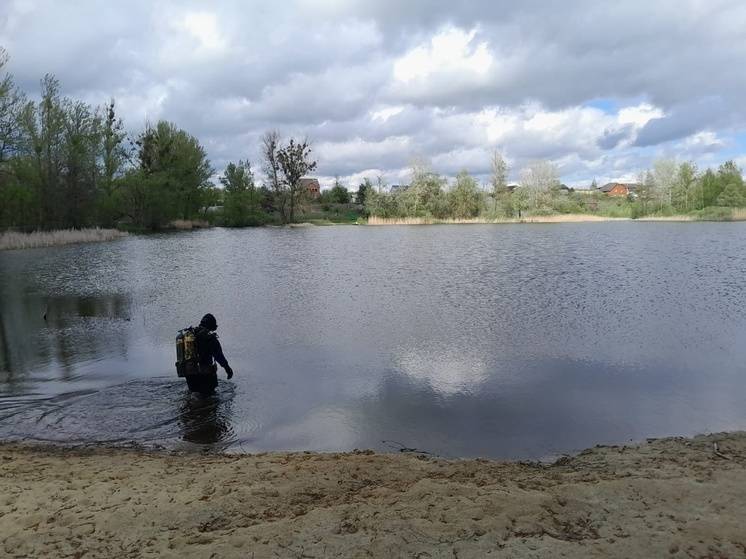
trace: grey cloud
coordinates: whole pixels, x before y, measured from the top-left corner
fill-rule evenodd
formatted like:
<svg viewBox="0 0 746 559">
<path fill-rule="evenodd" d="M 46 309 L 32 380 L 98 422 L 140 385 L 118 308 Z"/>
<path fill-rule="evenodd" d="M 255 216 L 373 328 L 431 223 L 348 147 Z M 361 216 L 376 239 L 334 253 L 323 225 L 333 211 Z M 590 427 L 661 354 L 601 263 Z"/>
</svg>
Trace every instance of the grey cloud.
<svg viewBox="0 0 746 559">
<path fill-rule="evenodd" d="M 718 124 L 727 116 L 727 109 L 720 98 L 706 98 L 675 107 L 669 115 L 649 121 L 639 132 L 634 145 L 644 147 L 682 138 L 706 127 Z"/>
<path fill-rule="evenodd" d="M 615 148 L 624 140 L 629 138 L 633 133 L 633 128 L 631 125 L 627 125 L 618 130 L 605 130 L 603 135 L 597 142 L 597 144 L 601 149 L 608 150 Z"/>
</svg>

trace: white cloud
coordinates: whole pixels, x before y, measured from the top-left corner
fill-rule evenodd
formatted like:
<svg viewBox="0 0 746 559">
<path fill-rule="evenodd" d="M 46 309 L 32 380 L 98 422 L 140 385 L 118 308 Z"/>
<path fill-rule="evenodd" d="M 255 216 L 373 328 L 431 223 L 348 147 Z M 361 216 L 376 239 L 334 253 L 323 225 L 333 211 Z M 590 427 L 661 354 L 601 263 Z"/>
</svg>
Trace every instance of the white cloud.
<svg viewBox="0 0 746 559">
<path fill-rule="evenodd" d="M 219 27 L 216 15 L 212 13 L 202 12 L 191 12 L 186 14 L 180 22 L 180 26 L 199 42 L 199 50 L 210 52 L 221 52 L 226 48 L 227 43 Z"/>
<path fill-rule="evenodd" d="M 679 144 L 680 148 L 689 152 L 709 152 L 716 151 L 726 146 L 725 144 L 713 131 L 702 131 L 687 137 L 684 141 Z"/>
<path fill-rule="evenodd" d="M 617 119 L 619 124 L 631 124 L 641 128 L 651 120 L 665 116 L 662 110 L 647 103 L 643 103 L 636 106 L 625 107 L 619 111 Z"/>
<path fill-rule="evenodd" d="M 408 352 L 398 357 L 397 362 L 399 369 L 413 380 L 427 383 L 432 389 L 446 396 L 453 395 L 462 392 L 473 392 L 490 377 L 487 365 L 478 357 L 466 355 L 461 351 L 439 349 L 432 354 L 425 349 L 416 349 Z"/>
<path fill-rule="evenodd" d="M 487 75 L 493 63 L 493 59 L 486 42 L 474 42 L 477 30 L 465 31 L 451 26 L 438 32 L 426 43 L 411 50 L 395 62 L 393 72 L 396 80 L 405 84 L 418 80 L 423 80 L 436 75 L 470 77 L 483 77 Z"/>
<path fill-rule="evenodd" d="M 403 111 L 405 107 L 401 106 L 388 106 L 370 113 L 371 117 L 371 120 L 385 122 L 391 118 L 399 114 Z"/>
</svg>

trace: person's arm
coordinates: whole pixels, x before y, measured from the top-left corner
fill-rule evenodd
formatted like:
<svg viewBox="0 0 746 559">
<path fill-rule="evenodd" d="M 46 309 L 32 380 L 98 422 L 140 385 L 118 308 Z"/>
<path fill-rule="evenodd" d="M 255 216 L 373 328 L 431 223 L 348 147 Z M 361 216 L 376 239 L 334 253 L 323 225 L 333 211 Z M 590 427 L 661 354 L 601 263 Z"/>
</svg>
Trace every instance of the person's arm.
<svg viewBox="0 0 746 559">
<path fill-rule="evenodd" d="M 226 372 L 228 379 L 231 379 L 233 375 L 233 370 L 229 365 L 222 351 L 221 345 L 217 337 L 213 337 L 213 356 L 216 362 L 223 367 Z"/>
</svg>

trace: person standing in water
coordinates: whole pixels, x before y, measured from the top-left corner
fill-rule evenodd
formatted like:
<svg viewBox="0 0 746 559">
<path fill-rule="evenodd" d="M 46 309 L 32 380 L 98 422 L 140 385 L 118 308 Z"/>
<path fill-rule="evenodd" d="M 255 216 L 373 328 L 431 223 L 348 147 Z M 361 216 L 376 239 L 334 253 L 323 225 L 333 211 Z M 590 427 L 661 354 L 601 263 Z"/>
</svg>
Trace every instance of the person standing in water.
<svg viewBox="0 0 746 559">
<path fill-rule="evenodd" d="M 206 395 L 213 394 L 218 383 L 216 361 L 225 371 L 229 380 L 233 377 L 233 371 L 223 353 L 221 345 L 215 332 L 218 326 L 215 317 L 208 312 L 201 320 L 200 324 L 194 331 L 197 356 L 200 373 L 185 376 L 189 390 Z"/>
</svg>

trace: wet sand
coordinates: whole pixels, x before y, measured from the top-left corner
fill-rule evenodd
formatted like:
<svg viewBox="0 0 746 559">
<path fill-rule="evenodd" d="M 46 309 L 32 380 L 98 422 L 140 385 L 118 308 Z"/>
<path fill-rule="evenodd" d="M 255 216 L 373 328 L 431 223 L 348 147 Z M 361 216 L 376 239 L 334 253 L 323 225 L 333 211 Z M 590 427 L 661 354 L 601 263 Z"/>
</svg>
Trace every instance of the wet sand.
<svg viewBox="0 0 746 559">
<path fill-rule="evenodd" d="M 408 454 L 392 455 L 361 452 L 340 454 L 274 453 L 250 455 L 181 455 L 132 449 L 68 449 L 9 444 L 0 445 L 0 554 L 10 557 L 519 557 L 746 557 L 746 432 L 657 440 L 636 446 L 597 447 L 549 465 L 473 460 L 449 461 Z"/>
</svg>

